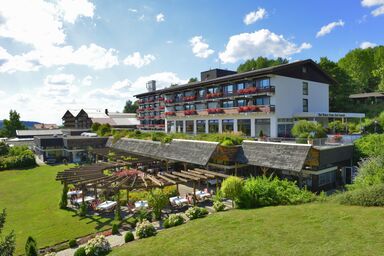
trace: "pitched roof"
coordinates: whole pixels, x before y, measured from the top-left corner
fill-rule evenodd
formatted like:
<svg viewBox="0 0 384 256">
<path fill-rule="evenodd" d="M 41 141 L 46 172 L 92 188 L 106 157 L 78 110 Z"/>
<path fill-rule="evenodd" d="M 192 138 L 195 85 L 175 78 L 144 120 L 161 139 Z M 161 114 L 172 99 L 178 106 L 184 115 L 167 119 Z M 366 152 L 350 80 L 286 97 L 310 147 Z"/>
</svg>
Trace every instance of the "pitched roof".
<svg viewBox="0 0 384 256">
<path fill-rule="evenodd" d="M 304 164 L 310 149 L 312 145 L 300 144 L 277 143 L 271 142 L 267 142 L 249 141 L 245 140 L 242 145 L 244 154 L 248 164 L 270 168 L 292 171 L 299 172 L 302 170 Z"/>
<path fill-rule="evenodd" d="M 154 141 L 143 140 L 126 138 L 123 138 L 114 143 L 111 145 L 109 140 L 108 143 L 113 149 L 118 149 L 130 153 L 134 154 L 153 158 L 160 159 L 190 163 L 200 165 L 206 165 L 214 151 L 215 151 L 218 144 L 217 142 L 209 142 L 186 140 L 182 140 L 174 139 L 171 143 L 167 144 L 162 143 Z"/>
<path fill-rule="evenodd" d="M 135 126 L 140 124 L 140 122 L 137 118 L 136 114 L 134 113 L 108 113 L 109 117 L 112 119 L 116 126 Z"/>
<path fill-rule="evenodd" d="M 368 98 L 372 97 L 379 98 L 384 97 L 384 93 L 378 92 L 372 92 L 368 93 L 364 93 L 352 94 L 348 97 L 352 99 L 363 98 Z"/>
<path fill-rule="evenodd" d="M 32 130 L 16 130 L 16 135 L 19 136 L 29 136 L 31 137 L 36 136 L 53 135 L 62 135 L 62 131 L 59 129 L 34 129 Z"/>
</svg>

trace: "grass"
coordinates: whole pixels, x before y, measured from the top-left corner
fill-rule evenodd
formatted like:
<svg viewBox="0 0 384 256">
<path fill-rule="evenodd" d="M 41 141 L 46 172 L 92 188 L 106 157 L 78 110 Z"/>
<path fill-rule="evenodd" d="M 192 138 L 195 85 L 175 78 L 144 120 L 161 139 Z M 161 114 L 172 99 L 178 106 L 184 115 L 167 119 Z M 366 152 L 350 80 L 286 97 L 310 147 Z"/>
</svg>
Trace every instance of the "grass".
<svg viewBox="0 0 384 256">
<path fill-rule="evenodd" d="M 250 210 L 236 210 L 214 214 L 205 218 L 191 221 L 186 224 L 163 231 L 158 233 L 156 237 L 135 241 L 114 250 L 110 255 L 229 255 L 374 255 L 384 255 L 384 208 L 369 208 L 350 206 L 344 206 L 332 203 L 313 203 L 304 205 L 268 207 Z"/>
<path fill-rule="evenodd" d="M 24 253 L 24 247 L 27 237 L 31 236 L 35 238 L 40 248 L 51 245 L 70 239 L 96 232 L 111 226 L 111 220 L 99 217 L 91 217 L 81 218 L 74 212 L 67 210 L 60 210 L 58 206 L 62 190 L 62 186 L 59 182 L 55 181 L 56 172 L 69 168 L 68 166 L 61 165 L 59 166 L 42 166 L 27 170 L 22 170 L 4 171 L 0 172 L 0 209 L 7 208 L 7 217 L 5 227 L 3 234 L 7 234 L 10 230 L 14 230 L 16 234 L 16 254 Z"/>
</svg>

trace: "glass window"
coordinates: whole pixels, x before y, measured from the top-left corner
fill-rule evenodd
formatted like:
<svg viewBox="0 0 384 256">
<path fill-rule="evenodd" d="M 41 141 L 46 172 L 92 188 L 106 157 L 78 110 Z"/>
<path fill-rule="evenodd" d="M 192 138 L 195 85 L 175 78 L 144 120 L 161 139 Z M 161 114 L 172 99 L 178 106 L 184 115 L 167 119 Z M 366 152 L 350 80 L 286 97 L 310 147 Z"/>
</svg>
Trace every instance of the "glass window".
<svg viewBox="0 0 384 256">
<path fill-rule="evenodd" d="M 205 122 L 205 120 L 197 120 L 196 123 L 196 127 L 197 133 L 205 133 L 206 120 Z"/>
<path fill-rule="evenodd" d="M 233 132 L 234 130 L 234 120 L 232 119 L 226 119 L 222 120 L 222 128 L 223 132 Z"/>
<path fill-rule="evenodd" d="M 246 81 L 245 84 L 245 88 L 253 87 L 254 86 L 254 82 L 252 81 Z"/>
<path fill-rule="evenodd" d="M 291 133 L 292 127 L 293 129 L 293 124 L 278 124 L 278 137 L 288 138 L 292 137 Z"/>
<path fill-rule="evenodd" d="M 167 131 L 168 133 L 172 132 L 176 132 L 175 122 L 173 121 L 167 121 Z"/>
<path fill-rule="evenodd" d="M 224 94 L 229 95 L 231 95 L 232 94 L 234 90 L 234 86 L 231 84 L 232 85 L 227 85 L 223 87 L 223 90 Z"/>
<path fill-rule="evenodd" d="M 178 111 L 183 111 L 184 109 L 185 108 L 181 105 L 177 105 L 176 107 L 175 105 L 175 110 Z"/>
<path fill-rule="evenodd" d="M 308 95 L 308 82 L 303 82 L 303 95 Z"/>
<path fill-rule="evenodd" d="M 177 101 L 181 101 L 182 100 L 184 96 L 182 92 L 178 93 L 177 93 L 175 97 L 176 102 Z"/>
<path fill-rule="evenodd" d="M 257 99 L 256 97 L 254 104 L 257 105 L 270 105 L 270 97 L 258 97 Z"/>
<path fill-rule="evenodd" d="M 308 99 L 303 99 L 303 112 L 308 112 Z"/>
<path fill-rule="evenodd" d="M 239 119 L 238 121 L 237 119 L 238 127 L 238 132 L 242 132 L 245 136 L 251 136 L 251 120 L 249 119 Z"/>
<path fill-rule="evenodd" d="M 210 102 L 206 105 L 208 105 L 208 108 L 218 108 L 218 102 Z"/>
<path fill-rule="evenodd" d="M 208 121 L 209 129 L 209 133 L 218 133 L 219 131 L 219 127 L 218 120 L 210 120 Z"/>
<path fill-rule="evenodd" d="M 207 90 L 203 89 L 199 89 L 198 91 L 198 95 L 200 98 L 204 98 L 205 96 L 205 91 Z"/>
<path fill-rule="evenodd" d="M 218 88 L 219 89 L 218 87 L 211 87 L 207 89 L 207 93 L 215 93 L 219 92 Z"/>
<path fill-rule="evenodd" d="M 335 171 L 331 171 L 331 172 L 324 173 L 319 175 L 319 179 L 318 184 L 319 187 L 322 186 L 329 184 L 334 183 L 336 178 Z"/>
<path fill-rule="evenodd" d="M 242 100 L 237 100 L 237 106 L 246 106 L 247 104 L 246 100 L 244 99 L 240 99 Z"/>
<path fill-rule="evenodd" d="M 193 133 L 194 129 L 194 121 L 190 120 L 189 120 L 187 121 L 186 122 L 186 133 Z"/>
<path fill-rule="evenodd" d="M 193 104 L 187 104 L 189 105 L 185 105 L 185 110 L 191 110 L 195 109 Z"/>
<path fill-rule="evenodd" d="M 185 92 L 185 95 L 183 96 L 194 96 L 194 94 L 195 96 L 194 91 L 189 91 Z"/>
<path fill-rule="evenodd" d="M 237 90 L 245 89 L 245 87 L 244 83 L 238 83 L 237 86 Z"/>
<path fill-rule="evenodd" d="M 259 80 L 257 83 L 260 88 L 265 88 L 270 86 L 270 80 L 269 78 L 266 78 Z"/>
<path fill-rule="evenodd" d="M 183 121 L 176 121 L 176 132 L 181 132 L 179 133 L 183 132 Z"/>
<path fill-rule="evenodd" d="M 197 104 L 195 105 L 196 109 L 197 110 L 201 110 L 206 109 L 206 105 L 202 103 Z"/>
<path fill-rule="evenodd" d="M 260 137 L 261 133 L 261 131 L 264 136 L 270 136 L 270 119 L 255 119 L 255 133 L 256 137 Z"/>
<path fill-rule="evenodd" d="M 234 101 L 230 100 L 231 101 L 223 101 L 222 104 L 223 108 L 230 108 L 234 107 Z"/>
</svg>

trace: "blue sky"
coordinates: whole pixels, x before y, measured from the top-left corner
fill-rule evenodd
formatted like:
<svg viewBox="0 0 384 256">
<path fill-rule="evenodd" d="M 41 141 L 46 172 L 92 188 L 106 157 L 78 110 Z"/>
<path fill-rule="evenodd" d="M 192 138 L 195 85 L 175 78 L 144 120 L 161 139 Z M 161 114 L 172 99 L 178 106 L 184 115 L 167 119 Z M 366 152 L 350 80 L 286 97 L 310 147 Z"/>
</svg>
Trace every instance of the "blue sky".
<svg viewBox="0 0 384 256">
<path fill-rule="evenodd" d="M 183 83 L 191 77 L 199 77 L 200 71 L 218 67 L 234 69 L 247 58 L 262 56 L 271 57 L 286 57 L 292 61 L 310 58 L 317 60 L 324 55 L 336 61 L 352 49 L 383 44 L 384 12 L 384 0 L 323 0 L 319 1 L 297 0 L 288 1 L 268 0 L 239 1 L 221 0 L 201 0 L 185 1 L 179 0 L 159 1 L 53 0 L 0 0 L 0 119 L 7 118 L 9 109 L 16 109 L 24 120 L 61 123 L 60 118 L 67 108 L 107 108 L 111 111 L 121 111 L 126 99 L 133 99 L 133 94 L 145 92 L 145 81 L 153 79 L 157 80 L 159 88 L 175 83 Z"/>
</svg>

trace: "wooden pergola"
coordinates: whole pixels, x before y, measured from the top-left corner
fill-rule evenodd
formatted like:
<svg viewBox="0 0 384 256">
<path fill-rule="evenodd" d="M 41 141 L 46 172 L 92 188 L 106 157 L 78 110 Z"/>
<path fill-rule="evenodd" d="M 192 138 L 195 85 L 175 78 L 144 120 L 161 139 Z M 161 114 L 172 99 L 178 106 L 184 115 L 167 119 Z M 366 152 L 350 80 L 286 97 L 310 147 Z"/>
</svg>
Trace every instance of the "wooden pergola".
<svg viewBox="0 0 384 256">
<path fill-rule="evenodd" d="M 120 190 L 127 190 L 127 201 L 129 198 L 129 192 L 135 190 L 146 190 L 154 188 L 161 188 L 172 185 L 176 185 L 178 191 L 178 185 L 192 182 L 194 198 L 196 199 L 196 184 L 200 184 L 200 182 L 216 179 L 216 186 L 218 186 L 218 179 L 227 178 L 229 175 L 198 168 L 191 170 L 182 170 L 179 172 L 161 172 L 155 175 L 150 174 L 139 170 L 118 170 L 122 167 L 126 167 L 130 163 L 99 163 L 90 165 L 72 168 L 58 173 L 56 179 L 62 182 L 66 186 L 70 185 L 70 184 L 83 191 L 82 196 L 83 203 L 86 190 L 93 190 L 96 199 L 97 197 L 97 190 L 102 189 L 116 193 L 119 195 Z M 106 170 L 110 170 L 111 172 L 106 173 Z"/>
</svg>

